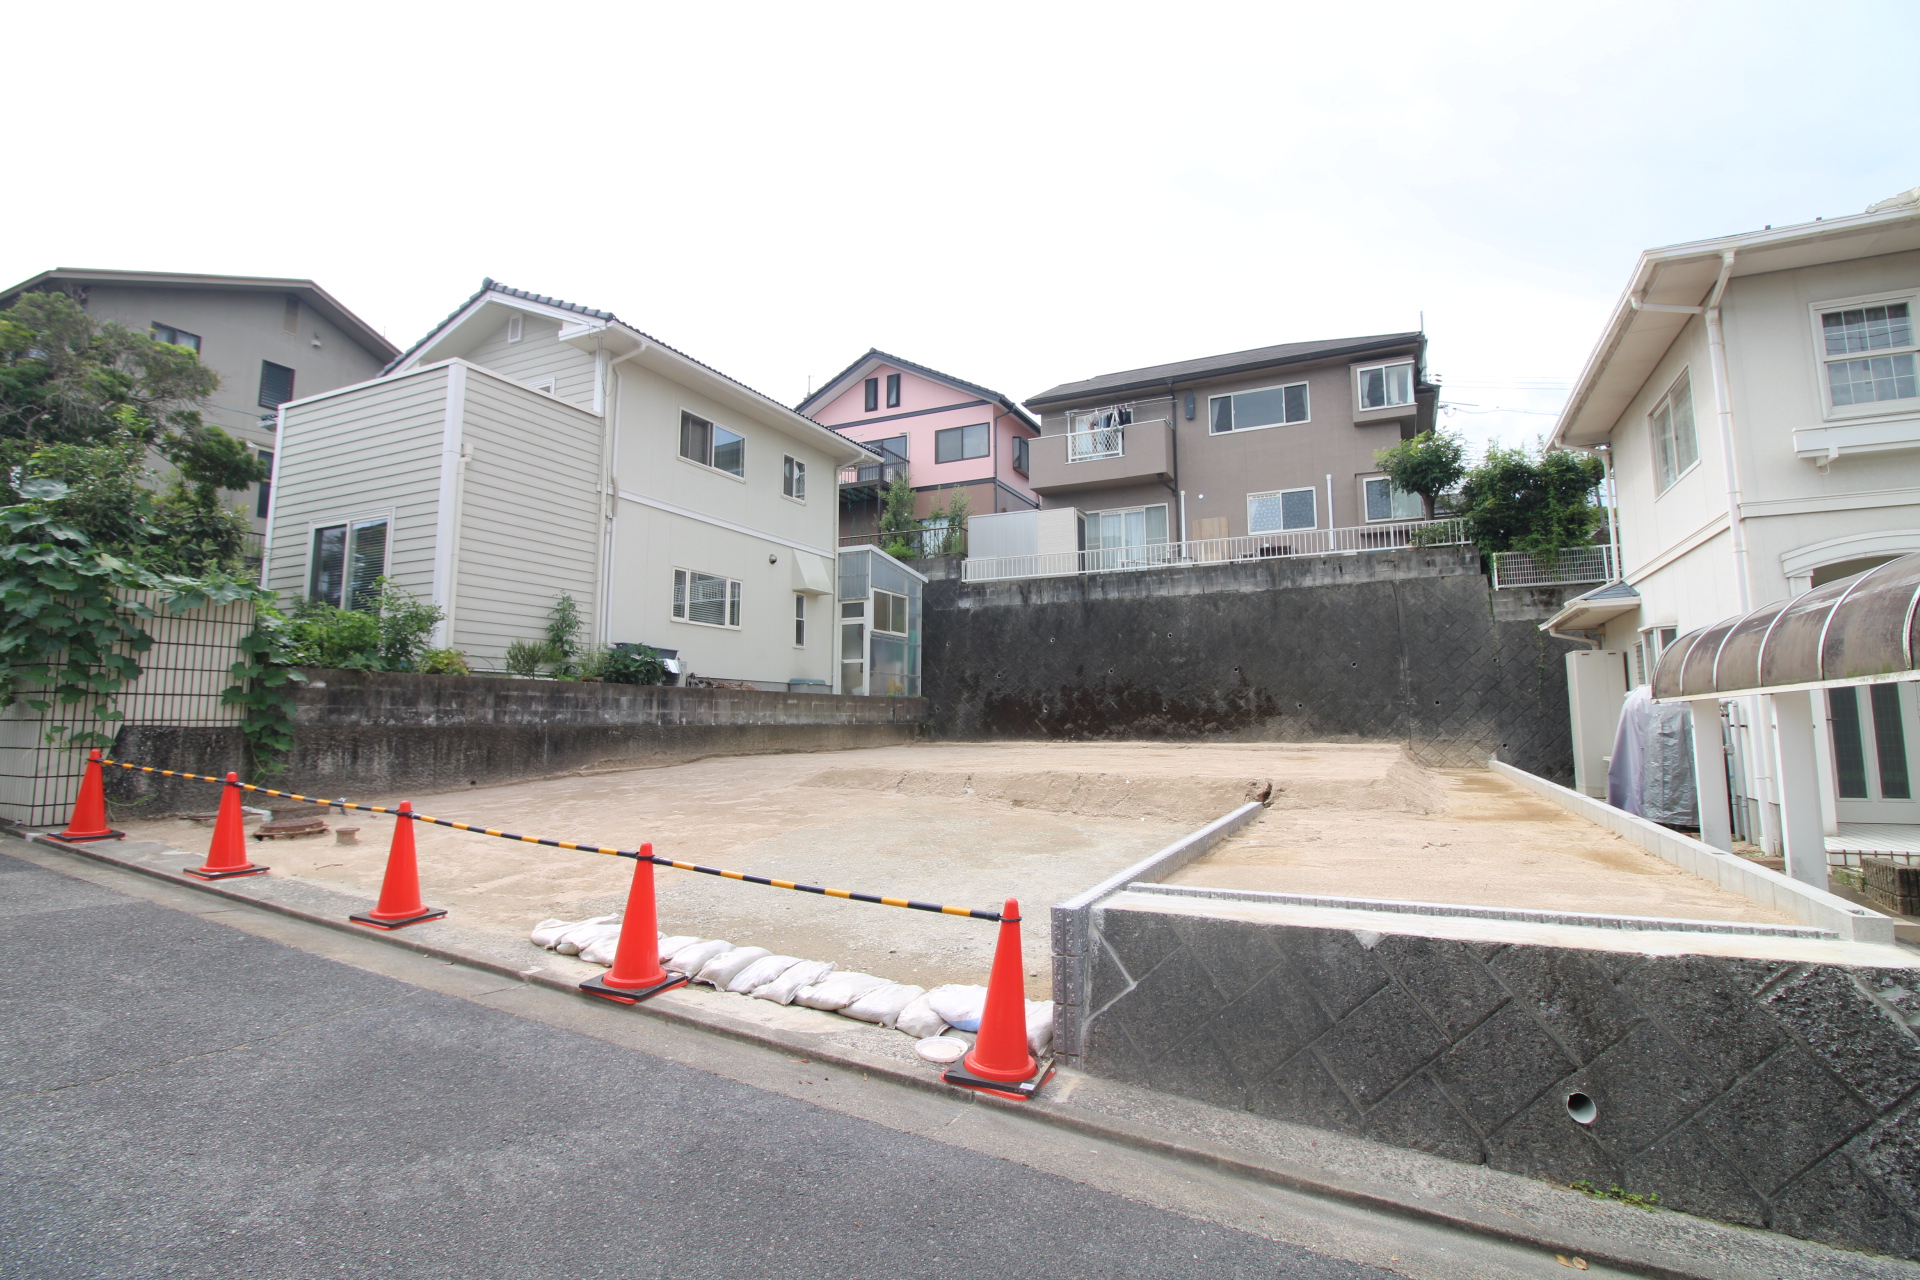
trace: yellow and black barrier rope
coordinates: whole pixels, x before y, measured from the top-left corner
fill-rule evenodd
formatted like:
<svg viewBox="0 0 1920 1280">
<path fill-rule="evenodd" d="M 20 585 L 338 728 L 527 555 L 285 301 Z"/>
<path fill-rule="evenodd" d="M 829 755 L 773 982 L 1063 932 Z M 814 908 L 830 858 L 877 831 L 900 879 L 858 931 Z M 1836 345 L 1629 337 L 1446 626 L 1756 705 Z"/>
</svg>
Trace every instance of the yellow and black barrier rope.
<svg viewBox="0 0 1920 1280">
<path fill-rule="evenodd" d="M 503 839 L 575 851 L 637 859 L 643 856 L 639 851 L 518 834 L 394 808 L 304 795 L 241 782 L 235 784 L 244 790 L 324 807 L 383 814 Z M 654 855 L 649 859 L 656 865 L 723 878 L 830 897 L 995 922 L 1002 921 L 1002 913 L 818 886 L 690 863 Z M 117 761 L 103 757 L 100 763 L 153 775 L 226 785 L 225 778 Z"/>
</svg>

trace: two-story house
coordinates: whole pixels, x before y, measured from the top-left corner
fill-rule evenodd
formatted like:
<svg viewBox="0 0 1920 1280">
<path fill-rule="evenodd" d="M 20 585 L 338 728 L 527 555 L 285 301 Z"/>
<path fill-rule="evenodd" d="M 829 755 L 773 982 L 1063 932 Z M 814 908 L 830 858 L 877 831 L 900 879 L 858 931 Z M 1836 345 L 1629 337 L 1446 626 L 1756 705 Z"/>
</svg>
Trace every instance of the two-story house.
<svg viewBox="0 0 1920 1280">
<path fill-rule="evenodd" d="M 1321 531 L 1318 543 L 1301 536 L 1299 549 L 1344 549 L 1334 532 L 1420 518 L 1419 498 L 1394 491 L 1376 466 L 1377 452 L 1432 426 L 1437 389 L 1425 377 L 1425 336 L 1417 331 L 1292 343 L 1113 373 L 1053 387 L 1023 402 L 1041 418 L 1043 434 L 1030 445 L 1030 479 L 1044 509 L 1074 508 L 1084 514 L 1084 549 L 1131 555 L 1140 547 Z"/>
<path fill-rule="evenodd" d="M 1029 481 L 1028 443 L 1042 428 L 1019 405 L 1001 393 L 872 348 L 802 401 L 797 410 L 881 455 L 840 473 L 843 542 L 876 541 L 882 491 L 903 471 L 915 492 L 915 516 L 924 520 L 934 509 L 951 510 L 957 495 L 964 494 L 968 511 L 985 514 L 1036 509 L 1040 503 Z"/>
<path fill-rule="evenodd" d="M 499 669 L 512 640 L 538 638 L 560 593 L 572 595 L 596 643 L 640 643 L 677 653 L 682 671 L 780 689 L 798 681 L 833 687 L 838 675 L 836 587 L 837 470 L 871 456 L 864 448 L 603 311 L 488 282 L 375 380 L 281 405 L 267 583 L 284 597 L 350 606 L 363 601 L 381 575 L 445 611 L 438 643 L 458 648 L 480 669 Z"/>
<path fill-rule="evenodd" d="M 1920 192 L 1908 192 L 1858 214 L 1647 250 L 1640 257 L 1553 431 L 1552 443 L 1606 455 L 1618 497 L 1622 579 L 1569 602 L 1545 627 L 1590 638 L 1604 656 L 1574 655 L 1616 692 L 1647 683 L 1666 645 L 1696 628 L 1783 601 L 1920 548 Z M 1881 686 L 1872 698 L 1849 687 L 1813 701 L 1824 826 L 1835 836 L 1854 823 L 1920 823 L 1920 781 L 1911 768 L 1920 742 L 1920 706 L 1912 682 Z M 1771 697 L 1732 701 L 1724 711 L 1736 736 L 1732 832 L 1779 849 L 1776 713 Z M 1575 751 L 1595 756 L 1610 748 L 1611 726 L 1596 712 L 1596 733 Z"/>
<path fill-rule="evenodd" d="M 276 410 L 284 402 L 368 380 L 398 355 L 398 348 L 311 280 L 61 268 L 40 273 L 0 294 L 0 310 L 10 305 L 24 292 L 62 291 L 75 298 L 90 315 L 197 351 L 201 362 L 219 374 L 221 385 L 204 410 L 204 418 L 251 446 L 271 467 Z M 263 483 L 247 498 L 244 508 L 254 519 L 256 531 L 264 532 L 269 503 L 268 485 Z"/>
</svg>

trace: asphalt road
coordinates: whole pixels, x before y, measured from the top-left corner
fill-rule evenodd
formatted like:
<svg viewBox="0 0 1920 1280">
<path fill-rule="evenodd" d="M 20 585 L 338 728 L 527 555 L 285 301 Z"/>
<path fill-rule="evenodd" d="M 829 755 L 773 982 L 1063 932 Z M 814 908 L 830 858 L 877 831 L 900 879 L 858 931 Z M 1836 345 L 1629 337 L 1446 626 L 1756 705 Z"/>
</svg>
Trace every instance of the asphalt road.
<svg viewBox="0 0 1920 1280">
<path fill-rule="evenodd" d="M 317 955 L 181 910 L 0 854 L 0 1277 L 403 1277 L 667 1280 L 978 1276 L 1358 1278 L 1390 1273 L 1180 1214 L 1060 1177 Z"/>
</svg>

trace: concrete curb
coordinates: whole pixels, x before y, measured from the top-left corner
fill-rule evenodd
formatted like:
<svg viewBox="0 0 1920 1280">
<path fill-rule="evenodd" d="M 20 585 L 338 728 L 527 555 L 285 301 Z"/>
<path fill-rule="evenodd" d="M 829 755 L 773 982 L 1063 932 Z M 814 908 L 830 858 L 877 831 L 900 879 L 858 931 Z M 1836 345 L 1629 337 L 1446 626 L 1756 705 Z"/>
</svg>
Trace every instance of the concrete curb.
<svg viewBox="0 0 1920 1280">
<path fill-rule="evenodd" d="M 1893 919 L 1733 854 L 1721 850 L 1495 759 L 1488 762 L 1492 770 L 1573 813 L 1625 838 L 1686 871 L 1761 905 L 1784 912 L 1812 927 L 1832 930 L 1846 940 L 1892 945 L 1895 940 Z"/>
<path fill-rule="evenodd" d="M 1056 1087 L 1059 1097 L 1020 1103 L 946 1085 L 939 1077 L 892 1060 L 710 1013 L 647 1004 L 633 1007 L 637 1014 L 885 1078 L 914 1089 L 1023 1116 L 1063 1129 L 1310 1195 L 1336 1200 L 1367 1210 L 1472 1233 L 1549 1253 L 1576 1254 L 1589 1261 L 1661 1280 L 1736 1280 L 1753 1272 L 1742 1267 L 1738 1242 L 1753 1238 L 1825 1255 L 1828 1247 L 1764 1232 L 1675 1215 L 1713 1237 L 1730 1264 L 1678 1263 L 1670 1256 L 1629 1239 L 1611 1239 L 1577 1230 L 1522 1229 L 1466 1203 L 1432 1203 L 1397 1187 L 1369 1184 L 1281 1158 L 1260 1159 L 1228 1147 L 1150 1125 L 1130 1123 L 1110 1115 L 1072 1109 L 1071 1092 L 1081 1084 L 1129 1094 L 1133 1088 L 1068 1071 Z M 111 844 L 72 845 L 44 833 L 21 833 L 33 844 L 180 887 L 523 983 L 582 997 L 574 982 L 545 974 L 530 974 L 469 951 L 357 926 L 344 919 L 258 898 L 216 882 L 204 882 L 111 855 Z M 1202 832 L 1248 813 L 1239 810 Z"/>
<path fill-rule="evenodd" d="M 1157 882 L 1195 860 L 1254 820 L 1265 809 L 1262 801 L 1247 802 L 1218 819 L 1183 836 L 1143 860 L 1109 876 L 1050 910 L 1055 1015 L 1054 1051 L 1064 1064 L 1079 1061 L 1084 1028 L 1090 959 L 1087 953 L 1090 913 L 1099 902 L 1137 882 Z"/>
</svg>

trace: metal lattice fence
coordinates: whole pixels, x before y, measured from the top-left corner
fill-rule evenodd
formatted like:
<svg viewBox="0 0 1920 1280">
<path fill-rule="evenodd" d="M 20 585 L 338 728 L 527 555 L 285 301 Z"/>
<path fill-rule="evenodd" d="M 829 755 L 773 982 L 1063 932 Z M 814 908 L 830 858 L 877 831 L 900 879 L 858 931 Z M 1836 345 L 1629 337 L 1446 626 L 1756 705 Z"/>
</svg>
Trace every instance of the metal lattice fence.
<svg viewBox="0 0 1920 1280">
<path fill-rule="evenodd" d="M 240 708 L 222 705 L 221 695 L 232 682 L 230 667 L 241 656 L 235 646 L 253 628 L 253 606 L 247 602 L 205 607 L 182 614 L 166 614 L 154 592 L 131 592 L 121 598 L 151 607 L 157 615 L 142 624 L 155 643 L 139 660 L 143 673 L 114 699 L 124 718 L 117 723 L 195 727 L 230 727 L 240 723 Z M 93 716 L 87 704 L 55 705 L 44 713 L 18 702 L 0 713 L 0 817 L 28 827 L 65 822 L 78 789 L 85 753 L 48 740 L 48 729 L 114 731 Z"/>
<path fill-rule="evenodd" d="M 1562 549 L 1551 561 L 1525 552 L 1508 551 L 1493 553 L 1493 585 L 1497 588 L 1603 583 L 1613 580 L 1614 568 L 1611 545 L 1595 545 Z"/>
</svg>

